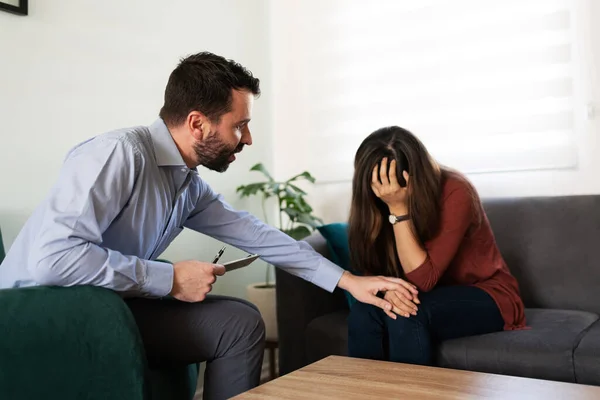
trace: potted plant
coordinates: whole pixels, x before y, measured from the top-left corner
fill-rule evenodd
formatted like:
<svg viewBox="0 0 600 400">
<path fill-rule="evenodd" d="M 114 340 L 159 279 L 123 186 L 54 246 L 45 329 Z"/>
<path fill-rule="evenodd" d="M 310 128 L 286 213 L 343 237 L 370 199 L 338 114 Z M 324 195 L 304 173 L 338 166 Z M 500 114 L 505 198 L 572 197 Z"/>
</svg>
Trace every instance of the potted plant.
<svg viewBox="0 0 600 400">
<path fill-rule="evenodd" d="M 324 224 L 321 219 L 313 215 L 313 210 L 306 200 L 307 193 L 295 184 L 301 181 L 316 182 L 309 172 L 305 171 L 284 181 L 275 181 L 263 164 L 259 163 L 253 166 L 250 170 L 260 172 L 264 176 L 265 180 L 240 186 L 235 190 L 242 198 L 257 195 L 262 196 L 262 206 L 266 224 L 268 222 L 266 208 L 268 199 L 275 199 L 278 209 L 278 229 L 297 240 L 305 239 L 318 226 Z M 265 281 L 249 285 L 247 289 L 247 299 L 257 306 L 261 313 L 265 322 L 267 340 L 277 341 L 276 299 L 275 292 L 275 284 L 270 281 L 271 265 L 267 265 Z"/>
</svg>

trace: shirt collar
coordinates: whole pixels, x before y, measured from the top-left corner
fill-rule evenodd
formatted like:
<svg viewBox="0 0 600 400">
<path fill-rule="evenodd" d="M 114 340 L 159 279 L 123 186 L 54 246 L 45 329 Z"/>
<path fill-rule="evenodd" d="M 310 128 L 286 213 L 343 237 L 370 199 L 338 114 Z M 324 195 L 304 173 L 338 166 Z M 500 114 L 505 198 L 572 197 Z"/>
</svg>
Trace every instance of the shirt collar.
<svg viewBox="0 0 600 400">
<path fill-rule="evenodd" d="M 174 141 L 168 128 L 162 119 L 158 118 L 153 124 L 148 127 L 151 135 L 156 159 L 158 166 L 184 166 L 186 165 Z"/>
</svg>

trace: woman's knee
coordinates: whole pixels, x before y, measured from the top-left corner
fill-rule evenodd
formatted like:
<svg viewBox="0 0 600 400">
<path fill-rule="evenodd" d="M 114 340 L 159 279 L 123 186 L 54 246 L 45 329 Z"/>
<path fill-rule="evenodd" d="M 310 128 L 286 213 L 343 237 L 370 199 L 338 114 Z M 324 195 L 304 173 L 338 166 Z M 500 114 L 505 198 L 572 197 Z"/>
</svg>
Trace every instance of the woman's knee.
<svg viewBox="0 0 600 400">
<path fill-rule="evenodd" d="M 391 320 L 387 323 L 391 331 L 401 331 L 419 329 L 428 329 L 427 319 L 424 312 L 420 312 L 415 316 L 406 317 L 397 315 L 395 320 L 388 317 Z"/>
<path fill-rule="evenodd" d="M 352 305 L 348 318 L 348 324 L 350 328 L 357 329 L 363 328 L 376 322 L 381 322 L 381 317 L 379 314 L 380 310 L 376 307 L 372 305 L 359 302 L 357 302 Z"/>
</svg>

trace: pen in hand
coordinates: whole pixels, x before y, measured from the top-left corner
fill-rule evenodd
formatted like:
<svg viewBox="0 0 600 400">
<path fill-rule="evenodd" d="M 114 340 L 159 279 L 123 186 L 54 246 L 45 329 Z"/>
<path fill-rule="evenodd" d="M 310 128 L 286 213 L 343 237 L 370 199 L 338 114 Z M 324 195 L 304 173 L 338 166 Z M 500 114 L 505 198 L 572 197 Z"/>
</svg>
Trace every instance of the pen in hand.
<svg viewBox="0 0 600 400">
<path fill-rule="evenodd" d="M 226 247 L 227 246 L 223 246 L 219 252 L 217 254 L 214 259 L 212 263 L 215 264 L 217 263 L 224 252 L 224 251 Z"/>
</svg>

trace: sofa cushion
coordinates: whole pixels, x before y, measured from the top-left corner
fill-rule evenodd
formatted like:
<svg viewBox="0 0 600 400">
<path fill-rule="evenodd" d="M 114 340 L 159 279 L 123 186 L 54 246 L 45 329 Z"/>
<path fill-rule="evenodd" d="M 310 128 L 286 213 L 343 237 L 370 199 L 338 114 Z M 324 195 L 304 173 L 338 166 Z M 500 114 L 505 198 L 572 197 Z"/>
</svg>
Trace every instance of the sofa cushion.
<svg viewBox="0 0 600 400">
<path fill-rule="evenodd" d="M 346 270 L 351 272 L 356 275 L 358 273 L 351 268 L 350 257 L 348 233 L 348 223 L 330 223 L 332 224 L 322 225 L 317 228 L 320 234 L 325 238 L 331 259 L 332 262 Z M 344 290 L 344 292 L 350 308 L 357 300 L 348 292 Z"/>
<path fill-rule="evenodd" d="M 349 244 L 348 233 L 348 223 L 332 223 L 317 227 L 317 229 L 322 236 L 326 239 L 328 248 L 331 256 L 331 260 L 338 265 L 343 268 L 351 271 L 350 264 Z"/>
<path fill-rule="evenodd" d="M 600 285 L 600 259 L 593 254 L 600 237 L 600 196 L 595 195 L 584 196 L 507 198 L 484 200 L 485 211 L 489 219 L 501 253 L 519 284 L 523 300 L 527 308 L 562 309 L 588 311 L 600 314 L 600 293 L 597 289 Z"/>
<path fill-rule="evenodd" d="M 598 321 L 586 331 L 574 354 L 574 361 L 575 373 L 578 383 L 594 385 L 600 385 L 600 321 Z"/>
<path fill-rule="evenodd" d="M 526 316 L 531 330 L 509 331 L 450 340 L 442 343 L 439 350 L 437 364 L 443 367 L 543 379 L 575 382 L 575 371 L 573 365 L 573 350 L 581 339 L 581 344 L 578 349 L 582 354 L 600 354 L 600 322 L 596 323 L 591 331 L 582 338 L 586 331 L 599 318 L 596 314 L 578 311 L 531 309 L 526 309 Z M 306 347 L 307 361 L 311 363 L 331 355 L 347 355 L 347 322 L 348 310 L 334 312 L 314 319 L 306 328 Z M 591 356 L 578 359 L 576 355 L 577 381 L 597 382 L 600 377 L 599 362 Z M 590 334 L 596 336 L 588 338 Z"/>
<path fill-rule="evenodd" d="M 573 351 L 584 333 L 598 318 L 596 314 L 578 311 L 535 309 L 526 309 L 527 324 L 533 329 L 517 331 L 510 331 L 450 340 L 441 344 L 438 355 L 438 364 L 443 367 L 543 379 L 571 382 L 575 382 L 575 372 L 573 366 Z"/>
</svg>

